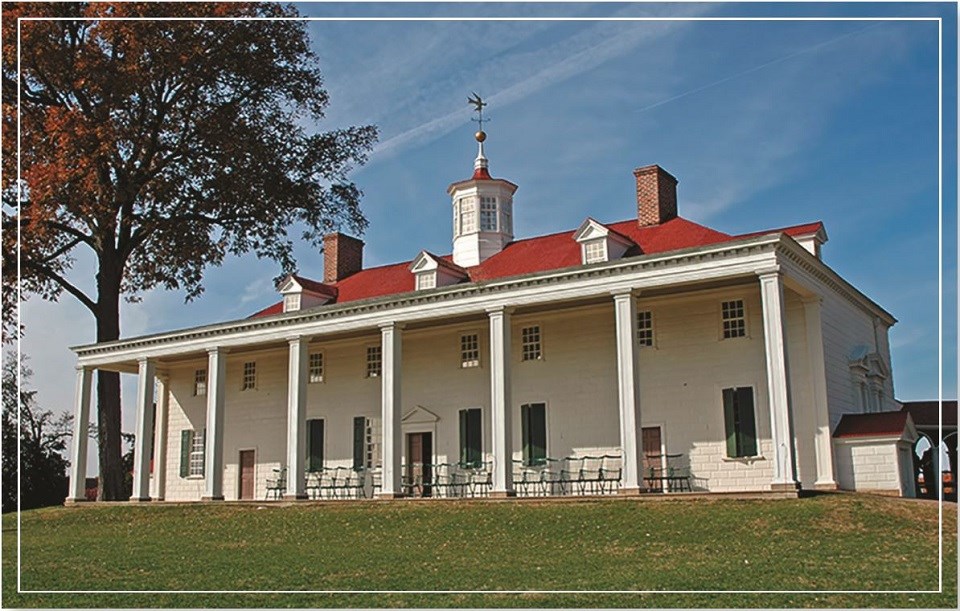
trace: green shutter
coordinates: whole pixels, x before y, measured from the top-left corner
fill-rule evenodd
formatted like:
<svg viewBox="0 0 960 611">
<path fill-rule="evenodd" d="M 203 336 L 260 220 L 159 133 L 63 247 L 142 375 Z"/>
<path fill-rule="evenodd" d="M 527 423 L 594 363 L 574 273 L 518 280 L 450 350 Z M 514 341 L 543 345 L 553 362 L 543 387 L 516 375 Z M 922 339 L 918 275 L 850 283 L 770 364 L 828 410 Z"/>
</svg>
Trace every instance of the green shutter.
<svg viewBox="0 0 960 611">
<path fill-rule="evenodd" d="M 469 410 L 459 410 L 459 429 L 460 455 L 459 462 L 464 464 L 469 462 L 468 433 L 468 419 Z"/>
<path fill-rule="evenodd" d="M 530 425 L 530 405 L 521 405 L 521 432 L 523 456 L 523 461 L 524 465 L 530 465 L 531 458 Z"/>
<path fill-rule="evenodd" d="M 736 389 L 728 388 L 723 390 L 723 400 L 725 428 L 727 451 L 727 457 L 737 457 L 737 440 L 736 429 L 735 406 L 736 401 L 735 396 Z"/>
<path fill-rule="evenodd" d="M 366 417 L 359 416 L 354 418 L 353 425 L 353 469 L 362 469 L 365 465 L 365 447 L 366 425 Z"/>
<path fill-rule="evenodd" d="M 531 448 L 531 460 L 534 464 L 539 465 L 544 464 L 546 456 L 546 425 L 545 404 L 534 404 L 530 406 Z"/>
<path fill-rule="evenodd" d="M 739 444 L 740 456 L 755 456 L 757 452 L 753 391 L 750 387 L 737 388 L 737 400 L 739 431 Z"/>
<path fill-rule="evenodd" d="M 190 456 L 190 450 L 192 445 L 193 435 L 193 430 L 181 430 L 181 444 L 180 467 L 180 477 L 185 478 L 189 476 Z"/>
<path fill-rule="evenodd" d="M 308 430 L 307 433 L 307 467 L 308 471 L 320 471 L 323 467 L 323 455 L 324 421 L 321 419 L 312 419 L 307 421 Z"/>
<path fill-rule="evenodd" d="M 482 413 L 480 409 L 472 409 L 467 411 L 467 459 L 471 464 L 478 465 L 482 462 Z"/>
<path fill-rule="evenodd" d="M 205 477 L 206 457 L 206 449 L 207 441 L 206 428 L 201 429 L 203 442 L 202 452 L 204 457 L 202 461 L 201 470 L 201 476 Z"/>
</svg>

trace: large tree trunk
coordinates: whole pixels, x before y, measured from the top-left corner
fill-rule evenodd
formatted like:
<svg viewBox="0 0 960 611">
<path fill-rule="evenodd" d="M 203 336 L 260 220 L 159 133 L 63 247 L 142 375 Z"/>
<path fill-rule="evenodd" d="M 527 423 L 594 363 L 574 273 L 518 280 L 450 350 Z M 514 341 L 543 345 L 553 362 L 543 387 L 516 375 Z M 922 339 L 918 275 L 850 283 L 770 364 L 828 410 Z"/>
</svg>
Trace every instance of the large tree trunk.
<svg viewBox="0 0 960 611">
<path fill-rule="evenodd" d="M 121 394 L 119 373 L 100 370 L 98 374 L 98 431 L 99 481 L 98 500 L 111 501 L 124 499 L 124 478 L 121 447 Z M 118 265 L 107 257 L 100 257 L 97 279 L 98 297 L 96 317 L 97 331 L 97 342 L 105 342 L 119 339 L 120 275 L 117 270 Z"/>
</svg>

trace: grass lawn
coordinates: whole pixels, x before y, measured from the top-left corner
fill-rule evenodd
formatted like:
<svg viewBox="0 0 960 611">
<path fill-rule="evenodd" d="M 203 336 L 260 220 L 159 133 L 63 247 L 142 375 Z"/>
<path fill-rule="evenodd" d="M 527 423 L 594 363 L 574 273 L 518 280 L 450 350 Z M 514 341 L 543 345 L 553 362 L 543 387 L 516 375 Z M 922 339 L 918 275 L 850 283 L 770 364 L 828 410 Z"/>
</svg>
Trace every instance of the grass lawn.
<svg viewBox="0 0 960 611">
<path fill-rule="evenodd" d="M 937 590 L 937 504 L 853 494 L 830 494 L 794 500 L 676 499 L 648 502 L 618 499 L 565 502 L 402 502 L 311 505 L 117 506 L 43 509 L 22 513 L 22 590 L 798 590 Z M 923 594 L 558 593 L 522 594 L 313 594 L 300 592 L 268 594 L 19 594 L 16 579 L 16 514 L 3 515 L 3 602 L 5 607 L 149 607 L 153 606 L 286 607 L 466 606 L 595 607 L 729 607 L 802 606 L 957 607 L 956 505 L 945 505 L 944 593 Z"/>
</svg>

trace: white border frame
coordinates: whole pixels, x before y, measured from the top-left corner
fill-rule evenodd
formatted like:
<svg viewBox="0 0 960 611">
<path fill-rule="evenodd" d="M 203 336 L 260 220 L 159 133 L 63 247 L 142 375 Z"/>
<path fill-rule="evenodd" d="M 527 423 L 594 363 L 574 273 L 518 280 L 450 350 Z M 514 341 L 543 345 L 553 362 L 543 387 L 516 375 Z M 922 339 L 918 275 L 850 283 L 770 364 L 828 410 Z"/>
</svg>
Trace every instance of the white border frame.
<svg viewBox="0 0 960 611">
<path fill-rule="evenodd" d="M 459 21 L 503 21 L 512 22 L 535 21 L 564 22 L 640 22 L 644 21 L 731 22 L 773 21 L 778 22 L 825 21 L 888 22 L 936 22 L 938 35 L 938 256 L 938 402 L 941 408 L 938 417 L 938 426 L 942 437 L 943 369 L 943 55 L 943 18 L 937 17 L 657 17 L 582 17 L 283 17 L 279 18 L 257 17 L 240 18 L 250 21 L 428 22 Z M 941 485 L 938 501 L 938 589 L 932 590 L 544 590 L 263 590 L 23 590 L 21 568 L 22 561 L 21 482 L 18 477 L 17 489 L 17 594 L 65 593 L 84 594 L 161 594 L 165 593 L 230 594 L 258 593 L 263 594 L 313 594 L 317 593 L 402 594 L 496 594 L 527 593 L 550 594 L 682 594 L 699 593 L 732 594 L 772 593 L 787 594 L 943 594 L 943 494 Z M 188 18 L 180 17 L 153 18 L 141 17 L 99 17 L 90 21 L 154 21 L 159 20 L 182 21 L 235 21 L 239 18 L 221 17 Z M 16 96 L 18 111 L 16 130 L 18 202 L 22 188 L 21 123 L 20 118 L 21 92 L 18 79 Z M 75 17 L 17 17 L 17 73 L 21 73 L 21 23 L 25 21 L 77 21 Z M 22 323 L 22 286 L 17 282 L 17 326 Z M 20 230 L 17 226 L 17 275 L 21 278 Z M 22 362 L 22 338 L 17 335 L 16 346 L 18 363 Z M 17 386 L 22 388 L 22 374 L 17 368 Z M 19 469 L 21 442 L 18 435 L 17 448 Z M 532 2 L 545 2 L 549 0 L 532 0 Z M 611 0 L 615 2 L 625 2 L 629 0 Z M 764 0 L 746 0 L 760 2 Z"/>
</svg>

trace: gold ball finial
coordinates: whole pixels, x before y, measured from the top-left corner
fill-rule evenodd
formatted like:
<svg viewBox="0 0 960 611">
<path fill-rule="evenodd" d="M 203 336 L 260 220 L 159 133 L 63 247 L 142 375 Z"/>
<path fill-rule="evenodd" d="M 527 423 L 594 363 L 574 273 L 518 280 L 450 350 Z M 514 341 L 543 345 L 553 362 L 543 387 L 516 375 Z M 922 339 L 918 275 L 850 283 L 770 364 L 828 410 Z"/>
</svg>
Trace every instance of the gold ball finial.
<svg viewBox="0 0 960 611">
<path fill-rule="evenodd" d="M 481 130 L 476 132 L 475 137 L 476 140 L 481 143 L 485 141 L 486 139 L 486 133 Z"/>
</svg>

